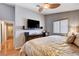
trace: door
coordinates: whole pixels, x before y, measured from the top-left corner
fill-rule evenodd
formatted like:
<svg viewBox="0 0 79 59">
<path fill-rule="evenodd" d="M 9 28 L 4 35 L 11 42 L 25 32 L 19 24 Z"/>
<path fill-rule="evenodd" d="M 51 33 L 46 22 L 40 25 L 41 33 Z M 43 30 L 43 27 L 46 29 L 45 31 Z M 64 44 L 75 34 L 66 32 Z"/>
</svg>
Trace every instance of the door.
<svg viewBox="0 0 79 59">
<path fill-rule="evenodd" d="M 2 25 L 0 22 L 0 39 L 1 49 L 1 53 L 5 55 L 7 55 L 11 49 L 12 50 L 14 48 L 13 43 L 13 24 L 2 21 Z"/>
<path fill-rule="evenodd" d="M 13 45 L 13 24 L 8 24 L 7 22 L 6 27 L 6 36 L 7 46 L 7 50 L 12 50 L 14 48 Z"/>
</svg>

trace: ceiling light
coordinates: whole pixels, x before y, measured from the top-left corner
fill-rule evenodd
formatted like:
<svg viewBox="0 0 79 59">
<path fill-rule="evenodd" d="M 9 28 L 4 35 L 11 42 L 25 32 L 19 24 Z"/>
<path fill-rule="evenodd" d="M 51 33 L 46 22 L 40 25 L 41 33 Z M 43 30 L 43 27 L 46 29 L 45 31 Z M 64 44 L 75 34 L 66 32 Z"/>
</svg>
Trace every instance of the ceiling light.
<svg viewBox="0 0 79 59">
<path fill-rule="evenodd" d="M 38 8 L 39 6 L 38 11 L 41 12 L 42 12 L 44 8 L 45 9 L 53 9 L 59 7 L 61 5 L 58 3 L 44 3 L 41 5 L 37 5 Z"/>
<path fill-rule="evenodd" d="M 43 8 L 53 9 L 59 7 L 61 5 L 58 3 L 44 3 L 43 6 Z"/>
</svg>

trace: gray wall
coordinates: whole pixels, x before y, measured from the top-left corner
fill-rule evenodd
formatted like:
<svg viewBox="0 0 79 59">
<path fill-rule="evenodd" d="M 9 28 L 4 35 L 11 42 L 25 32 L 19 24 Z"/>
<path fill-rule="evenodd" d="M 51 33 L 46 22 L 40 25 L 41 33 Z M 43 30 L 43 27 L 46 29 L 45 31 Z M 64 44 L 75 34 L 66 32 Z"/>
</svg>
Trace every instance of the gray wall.
<svg viewBox="0 0 79 59">
<path fill-rule="evenodd" d="M 0 20 L 7 20 L 14 21 L 15 19 L 15 8 L 12 6 L 11 6 L 4 4 L 0 3 Z"/>
<path fill-rule="evenodd" d="M 27 19 L 31 19 L 40 21 L 40 27 L 41 25 L 44 29 L 45 25 L 44 21 L 45 22 L 44 20 L 44 16 L 40 14 L 26 8 L 21 7 L 19 6 L 15 6 L 15 29 L 16 33 L 15 31 L 15 37 L 14 44 L 15 48 L 19 48 L 25 43 L 24 40 L 25 40 L 24 36 L 24 32 L 26 31 L 27 33 L 27 31 L 30 33 L 35 33 L 39 31 L 40 31 L 40 29 L 38 30 L 30 30 L 28 31 L 28 30 L 24 30 L 21 28 L 18 27 L 26 26 L 27 28 Z"/>
<path fill-rule="evenodd" d="M 52 28 L 53 29 L 52 25 L 53 26 L 52 22 L 55 20 L 63 19 L 64 18 L 68 18 L 69 22 L 69 26 L 75 26 L 73 25 L 78 26 L 79 26 L 79 10 L 75 11 L 73 11 L 60 13 L 55 14 L 45 15 L 45 27 L 47 31 L 48 31 L 51 36 L 53 32 Z"/>
</svg>

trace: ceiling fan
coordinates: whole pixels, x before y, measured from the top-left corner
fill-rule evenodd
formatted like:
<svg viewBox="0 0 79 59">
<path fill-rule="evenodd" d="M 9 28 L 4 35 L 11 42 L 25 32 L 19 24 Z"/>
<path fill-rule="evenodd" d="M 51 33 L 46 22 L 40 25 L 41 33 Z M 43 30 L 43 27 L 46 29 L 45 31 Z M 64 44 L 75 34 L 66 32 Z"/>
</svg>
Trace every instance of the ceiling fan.
<svg viewBox="0 0 79 59">
<path fill-rule="evenodd" d="M 44 3 L 40 5 L 37 5 L 39 13 L 40 12 L 42 12 L 44 8 L 45 9 L 53 9 L 59 7 L 61 5 L 58 3 Z"/>
</svg>

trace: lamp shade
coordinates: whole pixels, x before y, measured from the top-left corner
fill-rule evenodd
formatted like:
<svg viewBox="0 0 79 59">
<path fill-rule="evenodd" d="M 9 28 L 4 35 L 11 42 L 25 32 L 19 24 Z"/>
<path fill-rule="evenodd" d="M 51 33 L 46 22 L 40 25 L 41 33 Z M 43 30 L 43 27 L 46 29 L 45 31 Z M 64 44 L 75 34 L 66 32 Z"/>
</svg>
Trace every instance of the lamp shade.
<svg viewBox="0 0 79 59">
<path fill-rule="evenodd" d="M 77 34 L 75 33 L 79 32 L 79 26 L 71 26 L 70 29 L 70 31 L 68 32 L 72 33 Z"/>
</svg>

